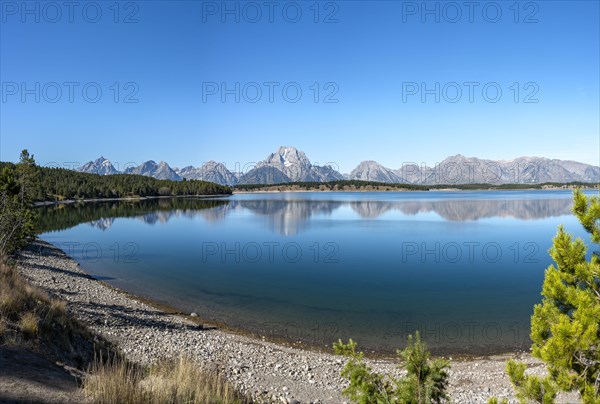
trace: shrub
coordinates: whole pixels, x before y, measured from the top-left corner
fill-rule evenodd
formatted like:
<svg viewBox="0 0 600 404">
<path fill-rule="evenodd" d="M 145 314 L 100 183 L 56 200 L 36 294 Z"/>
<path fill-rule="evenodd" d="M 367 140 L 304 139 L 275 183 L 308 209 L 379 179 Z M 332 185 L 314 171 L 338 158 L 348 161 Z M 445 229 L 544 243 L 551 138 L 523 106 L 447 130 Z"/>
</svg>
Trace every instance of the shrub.
<svg viewBox="0 0 600 404">
<path fill-rule="evenodd" d="M 364 362 L 364 353 L 356 351 L 357 344 L 351 339 L 346 345 L 340 340 L 333 345 L 336 353 L 349 358 L 340 375 L 350 381 L 349 385 L 343 390 L 343 394 L 351 400 L 361 404 L 401 404 L 421 404 L 440 403 L 448 399 L 445 392 L 448 382 L 448 375 L 449 362 L 442 359 L 430 360 L 430 355 L 425 343 L 421 341 L 418 331 L 415 337 L 409 336 L 408 345 L 405 349 L 396 351 L 402 361 L 399 367 L 404 368 L 407 372 L 406 376 L 395 379 L 388 375 L 382 375 L 375 372 Z"/>
</svg>

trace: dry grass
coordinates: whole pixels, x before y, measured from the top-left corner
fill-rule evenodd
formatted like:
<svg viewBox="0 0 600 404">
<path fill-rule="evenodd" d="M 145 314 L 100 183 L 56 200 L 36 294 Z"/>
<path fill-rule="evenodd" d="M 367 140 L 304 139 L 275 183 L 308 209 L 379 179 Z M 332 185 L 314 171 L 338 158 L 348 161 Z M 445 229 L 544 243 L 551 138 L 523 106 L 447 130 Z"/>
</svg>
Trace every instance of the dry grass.
<svg viewBox="0 0 600 404">
<path fill-rule="evenodd" d="M 93 402 L 98 404 L 121 403 L 145 403 L 145 397 L 144 393 L 139 387 L 139 382 L 143 377 L 142 370 L 119 359 L 114 359 L 106 363 L 101 360 L 96 361 L 89 374 L 84 381 L 84 393 L 92 398 Z"/>
<path fill-rule="evenodd" d="M 113 403 L 136 404 L 203 403 L 245 403 L 249 401 L 243 397 L 225 380 L 223 376 L 214 371 L 204 370 L 190 360 L 182 357 L 178 360 L 161 362 L 145 370 L 122 360 L 113 360 L 108 363 L 96 362 L 90 374 L 84 382 L 84 392 L 97 404 Z"/>
<path fill-rule="evenodd" d="M 162 362 L 150 369 L 149 390 L 157 402 L 169 402 L 170 397 L 176 397 L 173 402 L 202 403 L 241 403 L 242 399 L 222 375 L 214 371 L 209 371 L 202 369 L 195 363 L 184 357 L 180 357 L 179 360 Z"/>
<path fill-rule="evenodd" d="M 3 319 L 2 319 L 0 315 L 0 342 L 2 341 L 3 337 L 7 330 L 7 326 Z"/>
<path fill-rule="evenodd" d="M 31 312 L 27 312 L 20 318 L 19 323 L 19 328 L 24 335 L 28 338 L 32 338 L 38 335 L 39 327 L 39 319 L 35 313 Z"/>
<path fill-rule="evenodd" d="M 44 323 L 53 323 L 65 328 L 68 324 L 68 319 L 66 307 L 66 303 L 62 301 L 52 300 L 48 311 L 46 315 Z"/>
<path fill-rule="evenodd" d="M 1 331 L 0 336 L 8 334 L 7 331 L 13 331 L 11 335 L 14 343 L 18 343 L 22 340 L 32 341 L 36 337 L 46 340 L 55 340 L 60 333 L 59 339 L 64 340 L 68 339 L 71 333 L 82 334 L 85 330 L 68 316 L 65 303 L 51 298 L 39 288 L 32 286 L 19 275 L 15 267 L 6 263 L 0 256 L 0 317 Z"/>
<path fill-rule="evenodd" d="M 19 275 L 13 266 L 2 262 L 0 265 L 0 314 L 9 320 L 16 321 L 27 312 L 36 310 L 50 305 L 50 299 L 44 292 L 27 284 Z"/>
</svg>

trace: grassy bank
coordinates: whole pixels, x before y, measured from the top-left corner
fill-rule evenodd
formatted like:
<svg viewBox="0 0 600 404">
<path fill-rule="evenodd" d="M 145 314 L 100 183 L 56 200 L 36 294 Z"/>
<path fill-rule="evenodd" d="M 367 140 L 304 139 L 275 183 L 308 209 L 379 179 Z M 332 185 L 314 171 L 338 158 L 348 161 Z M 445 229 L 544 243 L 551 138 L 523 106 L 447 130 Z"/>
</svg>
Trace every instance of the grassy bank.
<svg viewBox="0 0 600 404">
<path fill-rule="evenodd" d="M 218 371 L 213 369 L 204 369 L 190 359 L 182 357 L 176 360 L 165 360 L 145 368 L 129 361 L 115 347 L 74 319 L 69 313 L 65 302 L 52 298 L 42 290 L 29 284 L 18 272 L 16 268 L 1 257 L 0 266 L 0 346 L 17 346 L 40 354 L 54 362 L 59 362 L 80 371 L 80 392 L 88 403 L 122 403 L 126 404 L 149 403 L 244 403 L 251 402 L 236 391 Z"/>
<path fill-rule="evenodd" d="M 0 343 L 22 346 L 35 350 L 45 351 L 50 355 L 62 358 L 76 366 L 80 367 L 88 363 L 103 350 L 111 348 L 107 342 L 99 338 L 95 338 L 86 327 L 73 319 L 67 312 L 65 302 L 53 299 L 40 289 L 29 285 L 18 273 L 14 266 L 7 263 L 4 258 L 0 256 Z M 87 344 L 83 341 L 94 341 Z"/>
</svg>

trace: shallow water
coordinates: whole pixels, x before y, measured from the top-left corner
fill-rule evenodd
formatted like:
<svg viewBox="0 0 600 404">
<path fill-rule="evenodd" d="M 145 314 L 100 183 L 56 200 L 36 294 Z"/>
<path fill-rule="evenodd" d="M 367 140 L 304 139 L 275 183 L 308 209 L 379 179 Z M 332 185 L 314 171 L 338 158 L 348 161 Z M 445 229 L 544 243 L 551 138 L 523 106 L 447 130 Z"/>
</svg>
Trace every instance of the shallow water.
<svg viewBox="0 0 600 404">
<path fill-rule="evenodd" d="M 102 202 L 40 208 L 42 238 L 65 250 L 91 274 L 119 288 L 198 314 L 203 318 L 262 335 L 325 346 L 340 338 L 357 340 L 365 349 L 388 353 L 404 345 L 407 335 L 418 329 L 435 353 L 460 354 L 497 353 L 529 348 L 529 320 L 534 304 L 539 302 L 544 270 L 551 262 L 547 252 L 559 224 L 589 242 L 589 238 L 570 212 L 572 194 L 568 191 L 463 191 L 451 192 L 241 194 L 219 199 L 166 199 L 131 202 Z"/>
</svg>

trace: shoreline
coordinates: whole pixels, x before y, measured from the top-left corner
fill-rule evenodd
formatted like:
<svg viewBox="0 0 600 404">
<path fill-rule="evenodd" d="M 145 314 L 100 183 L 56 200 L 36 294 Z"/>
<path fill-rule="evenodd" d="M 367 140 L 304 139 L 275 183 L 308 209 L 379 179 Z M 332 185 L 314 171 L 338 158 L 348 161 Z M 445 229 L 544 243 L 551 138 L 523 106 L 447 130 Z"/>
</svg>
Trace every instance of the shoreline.
<svg viewBox="0 0 600 404">
<path fill-rule="evenodd" d="M 231 195 L 242 194 L 285 193 L 368 193 L 393 193 L 416 192 L 490 192 L 497 191 L 501 192 L 520 191 L 536 192 L 537 191 L 571 191 L 574 189 L 580 189 L 584 191 L 596 191 L 599 189 L 592 187 L 570 187 L 564 188 L 560 187 L 536 188 L 523 188 L 501 189 L 485 188 L 469 189 L 449 188 L 437 188 L 417 190 L 400 188 L 396 189 L 284 189 L 280 190 L 276 189 L 268 189 L 244 190 L 234 189 Z"/>
<path fill-rule="evenodd" d="M 124 201 L 122 202 L 130 201 L 132 202 L 139 201 L 157 199 L 187 198 L 218 198 L 231 196 L 232 194 L 212 194 L 210 195 L 187 195 L 165 196 L 155 196 L 137 197 L 115 198 L 104 198 L 82 199 L 71 199 L 59 201 L 39 201 L 33 203 L 33 208 L 37 207 L 50 206 L 64 204 L 73 204 L 95 202 L 107 202 Z"/>
<path fill-rule="evenodd" d="M 312 343 L 304 339 L 275 336 L 267 330 L 254 331 L 241 327 L 234 327 L 224 321 L 217 321 L 209 319 L 195 312 L 191 313 L 163 301 L 125 290 L 117 286 L 112 285 L 101 279 L 97 279 L 91 275 L 87 275 L 92 279 L 107 288 L 122 294 L 131 299 L 147 305 L 167 314 L 183 318 L 207 329 L 212 329 L 262 342 L 272 343 L 283 347 L 300 349 L 304 351 L 322 354 L 332 354 L 333 339 L 328 346 L 322 343 Z M 523 349 L 508 349 L 479 351 L 475 353 L 467 353 L 463 351 L 450 351 L 444 350 L 440 351 L 430 347 L 431 357 L 436 358 L 451 358 L 452 360 L 465 361 L 498 357 L 520 356 L 529 354 Z M 397 359 L 396 348 L 392 350 L 383 350 L 379 348 L 371 348 L 364 346 L 357 347 L 362 350 L 365 358 L 375 360 L 393 361 Z M 81 271 L 87 274 L 80 265 Z M 47 241 L 41 240 L 44 244 Z M 60 249 L 53 245 L 54 248 Z"/>
<path fill-rule="evenodd" d="M 128 358 L 147 365 L 163 357 L 176 357 L 181 354 L 188 355 L 202 365 L 221 369 L 236 388 L 260 402 L 302 403 L 309 402 L 317 403 L 348 402 L 340 393 L 345 383 L 339 374 L 345 362 L 340 356 L 251 337 L 216 327 L 172 309 L 134 296 L 93 278 L 82 270 L 79 264 L 61 250 L 48 243 L 38 239 L 21 252 L 17 261 L 19 272 L 31 283 L 42 288 L 51 295 L 66 301 L 69 312 L 92 329 L 117 345 Z M 484 357 L 453 358 L 448 392 L 453 402 L 487 403 L 488 397 L 495 396 L 516 402 L 509 380 L 504 370 L 506 360 L 511 356 L 526 361 L 532 373 L 543 374 L 545 370 L 543 364 L 528 354 L 515 354 Z M 370 358 L 366 361 L 375 371 L 399 375 L 395 360 Z"/>
<path fill-rule="evenodd" d="M 226 198 L 238 194 L 290 193 L 359 193 L 374 192 L 378 193 L 411 192 L 465 192 L 498 191 L 566 191 L 578 188 L 584 191 L 597 191 L 597 187 L 549 187 L 541 189 L 537 188 L 492 189 L 488 188 L 472 189 L 462 189 L 449 187 L 447 188 L 440 188 L 416 190 L 398 188 L 390 189 L 304 189 L 285 189 L 281 190 L 275 189 L 263 190 L 259 189 L 253 190 L 241 190 L 233 188 L 231 194 L 191 195 L 159 196 L 132 197 L 118 198 L 69 199 L 58 201 L 38 201 L 33 203 L 33 208 L 40 207 L 67 204 L 92 203 L 95 202 L 132 202 L 157 199 L 188 198 L 204 198 L 208 199 L 219 198 Z"/>
</svg>

